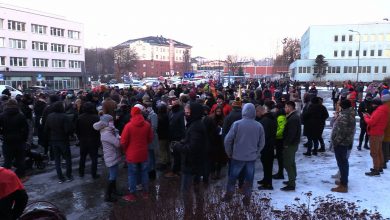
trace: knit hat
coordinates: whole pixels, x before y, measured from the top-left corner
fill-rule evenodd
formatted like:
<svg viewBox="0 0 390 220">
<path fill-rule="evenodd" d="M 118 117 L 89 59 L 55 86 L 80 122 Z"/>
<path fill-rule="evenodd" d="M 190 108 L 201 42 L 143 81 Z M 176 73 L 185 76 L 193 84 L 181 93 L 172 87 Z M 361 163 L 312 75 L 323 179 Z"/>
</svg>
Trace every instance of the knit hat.
<svg viewBox="0 0 390 220">
<path fill-rule="evenodd" d="M 240 98 L 238 96 L 232 103 L 232 107 L 242 107 L 242 102 Z"/>
<path fill-rule="evenodd" d="M 389 102 L 390 100 L 390 94 L 385 94 L 387 95 L 383 95 L 381 98 L 381 101 L 384 102 Z"/>
<path fill-rule="evenodd" d="M 141 112 L 145 110 L 145 107 L 144 106 L 140 104 L 137 104 L 133 107 L 138 108 L 139 108 L 139 109 Z"/>
<path fill-rule="evenodd" d="M 110 123 L 108 122 L 113 121 L 113 117 L 111 115 L 107 114 L 102 114 L 104 115 L 100 116 L 100 121 L 107 123 Z"/>
<path fill-rule="evenodd" d="M 152 105 L 152 102 L 149 96 L 150 95 L 145 94 L 142 98 L 143 102 L 142 100 L 143 104 L 150 106 Z"/>
</svg>

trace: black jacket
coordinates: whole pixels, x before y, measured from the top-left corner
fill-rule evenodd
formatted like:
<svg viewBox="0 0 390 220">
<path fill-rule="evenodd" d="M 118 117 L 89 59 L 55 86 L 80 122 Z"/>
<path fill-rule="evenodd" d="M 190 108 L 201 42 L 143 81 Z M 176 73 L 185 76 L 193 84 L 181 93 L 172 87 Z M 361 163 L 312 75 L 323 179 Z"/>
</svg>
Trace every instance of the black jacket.
<svg viewBox="0 0 390 220">
<path fill-rule="evenodd" d="M 265 135 L 265 143 L 262 153 L 266 151 L 273 151 L 275 143 L 277 130 L 277 121 L 273 114 L 271 113 L 267 113 L 261 117 L 259 121 L 262 125 L 264 129 Z"/>
<path fill-rule="evenodd" d="M 224 123 L 222 129 L 222 136 L 225 137 L 229 131 L 231 127 L 234 122 L 242 119 L 242 110 L 241 108 L 233 107 L 232 111 L 229 114 L 224 120 Z"/>
<path fill-rule="evenodd" d="M 170 132 L 169 134 L 170 128 L 169 118 L 168 114 L 163 113 L 165 114 L 160 113 L 160 115 L 158 115 L 158 125 L 157 130 L 158 138 L 162 140 L 169 140 L 170 136 Z"/>
<path fill-rule="evenodd" d="M 100 132 L 96 130 L 93 128 L 93 124 L 99 121 L 100 120 L 98 115 L 93 113 L 82 113 L 78 118 L 76 124 L 76 132 L 77 136 L 80 141 L 80 143 L 81 147 L 87 145 L 92 146 L 96 146 L 96 147 L 100 146 Z"/>
<path fill-rule="evenodd" d="M 53 112 L 48 115 L 45 123 L 44 130 L 44 134 L 46 135 L 46 139 L 50 142 L 61 142 L 67 144 L 69 144 L 69 135 L 72 134 L 72 126 L 71 122 L 67 116 L 64 112 L 64 108 L 62 102 L 57 102 L 53 104 L 52 109 Z"/>
<path fill-rule="evenodd" d="M 303 112 L 302 116 L 304 127 L 304 134 L 308 137 L 316 138 L 320 138 L 324 129 L 326 120 L 329 116 L 328 112 L 324 106 L 320 104 L 310 104 L 306 111 Z"/>
<path fill-rule="evenodd" d="M 180 106 L 173 106 L 172 109 L 171 116 L 170 114 L 169 128 L 170 140 L 173 141 L 179 141 L 184 138 L 185 134 L 185 133 L 184 112 L 181 110 Z"/>
<path fill-rule="evenodd" d="M 283 134 L 284 146 L 297 145 L 300 143 L 301 133 L 301 121 L 297 111 L 293 112 L 289 115 L 287 117 L 287 122 L 285 126 L 284 132 Z"/>
<path fill-rule="evenodd" d="M 14 144 L 18 144 L 25 143 L 27 140 L 28 132 L 28 128 L 27 121 L 24 115 L 20 112 L 18 108 L 6 108 L 2 114 L 0 116 L 0 131 L 3 136 L 4 140 L 4 143 Z"/>
</svg>

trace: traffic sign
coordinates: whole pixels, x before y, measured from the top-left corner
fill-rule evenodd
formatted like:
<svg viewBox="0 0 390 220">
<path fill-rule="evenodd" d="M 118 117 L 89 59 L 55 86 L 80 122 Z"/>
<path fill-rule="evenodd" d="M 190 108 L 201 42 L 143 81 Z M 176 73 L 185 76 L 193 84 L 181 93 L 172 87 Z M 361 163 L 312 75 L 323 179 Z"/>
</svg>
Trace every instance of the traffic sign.
<svg viewBox="0 0 390 220">
<path fill-rule="evenodd" d="M 2 74 L 0 74 L 0 81 L 4 81 L 4 75 Z"/>
<path fill-rule="evenodd" d="M 43 79 L 42 74 L 38 74 L 37 79 L 37 81 L 43 81 Z"/>
</svg>

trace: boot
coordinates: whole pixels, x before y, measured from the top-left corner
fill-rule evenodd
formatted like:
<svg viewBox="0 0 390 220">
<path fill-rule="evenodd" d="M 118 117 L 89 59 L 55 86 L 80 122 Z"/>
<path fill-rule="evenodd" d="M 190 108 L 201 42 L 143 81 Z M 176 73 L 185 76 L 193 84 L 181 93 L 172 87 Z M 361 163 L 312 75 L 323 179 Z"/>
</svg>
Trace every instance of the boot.
<svg viewBox="0 0 390 220">
<path fill-rule="evenodd" d="M 370 149 L 370 148 L 367 143 L 366 145 L 365 143 L 364 148 L 365 149 Z"/>
<path fill-rule="evenodd" d="M 114 180 L 113 183 L 112 194 L 113 194 L 117 196 L 122 196 L 125 195 L 117 191 L 116 182 L 116 180 Z"/>
<path fill-rule="evenodd" d="M 365 175 L 370 176 L 380 176 L 380 172 L 379 171 L 372 169 L 374 170 L 369 171 L 371 172 L 366 172 Z"/>
<path fill-rule="evenodd" d="M 106 201 L 104 202 L 114 202 L 118 201 L 116 199 L 112 197 L 112 193 L 114 181 L 109 181 L 109 183 L 107 187 L 104 200 Z"/>
<path fill-rule="evenodd" d="M 344 185 L 340 185 L 342 184 L 338 185 L 337 187 L 331 189 L 332 192 L 347 193 L 348 191 L 348 187 Z"/>
<path fill-rule="evenodd" d="M 360 152 L 362 150 L 361 145 L 362 145 L 360 141 L 359 144 L 357 147 L 357 148 Z"/>
</svg>

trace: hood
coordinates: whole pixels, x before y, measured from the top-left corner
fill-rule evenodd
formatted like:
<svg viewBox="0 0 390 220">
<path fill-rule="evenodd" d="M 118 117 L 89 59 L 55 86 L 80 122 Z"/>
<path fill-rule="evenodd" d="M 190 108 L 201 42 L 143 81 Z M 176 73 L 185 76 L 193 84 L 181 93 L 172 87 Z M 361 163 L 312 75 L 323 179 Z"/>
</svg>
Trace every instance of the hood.
<svg viewBox="0 0 390 220">
<path fill-rule="evenodd" d="M 192 103 L 191 102 L 190 107 L 191 114 L 189 118 L 189 122 L 194 122 L 192 121 L 200 120 L 202 117 L 204 113 L 204 109 L 202 105 L 198 103 Z"/>
<path fill-rule="evenodd" d="M 242 117 L 246 119 L 255 119 L 256 115 L 256 113 L 255 106 L 251 103 L 247 103 L 243 106 L 242 113 Z"/>
<path fill-rule="evenodd" d="M 98 131 L 99 131 L 109 126 L 109 125 L 108 123 L 103 121 L 98 121 L 100 122 L 97 122 L 93 124 L 93 128 Z"/>
<path fill-rule="evenodd" d="M 131 116 L 132 116 L 130 121 L 134 126 L 139 127 L 143 126 L 143 125 L 145 122 L 145 120 L 142 114 L 141 115 L 141 110 L 139 108 L 135 107 L 133 107 L 131 111 Z"/>
</svg>

